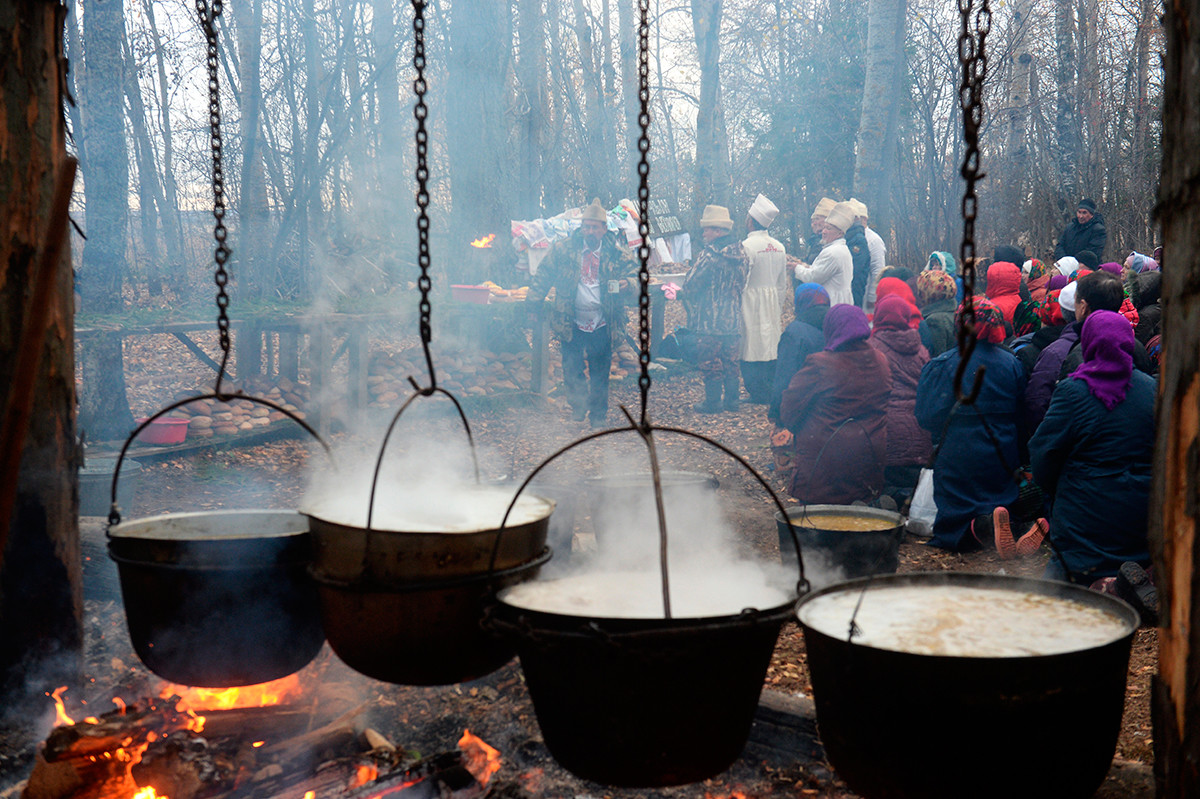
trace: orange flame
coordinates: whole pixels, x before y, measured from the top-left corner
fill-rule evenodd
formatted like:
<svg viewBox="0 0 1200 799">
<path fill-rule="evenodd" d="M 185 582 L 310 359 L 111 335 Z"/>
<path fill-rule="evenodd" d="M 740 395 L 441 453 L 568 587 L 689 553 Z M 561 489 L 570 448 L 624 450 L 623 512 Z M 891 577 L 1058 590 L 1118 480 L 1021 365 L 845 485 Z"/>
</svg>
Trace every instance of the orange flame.
<svg viewBox="0 0 1200 799">
<path fill-rule="evenodd" d="M 159 795 L 153 786 L 147 786 L 140 789 L 133 795 L 132 799 L 169 799 L 164 795 Z"/>
<path fill-rule="evenodd" d="M 459 748 L 463 750 L 466 760 L 465 766 L 474 776 L 481 785 L 487 785 L 492 775 L 500 769 L 501 765 L 500 752 L 473 734 L 468 729 L 464 729 L 464 734 L 458 742 Z"/>
<path fill-rule="evenodd" d="M 303 799 L 315 799 L 315 791 L 311 790 L 305 792 Z"/>
<path fill-rule="evenodd" d="M 482 248 L 490 248 L 494 239 L 496 238 L 496 234 L 492 233 L 471 242 L 471 247 Z"/>
<path fill-rule="evenodd" d="M 47 692 L 46 695 L 52 697 L 55 704 L 56 712 L 55 726 L 72 726 L 76 722 L 66 713 L 64 703 L 61 696 L 68 690 L 68 686 L 61 686 L 52 692 Z"/>
<path fill-rule="evenodd" d="M 167 684 L 160 692 L 160 697 L 167 698 L 173 695 L 180 696 L 180 701 L 176 706 L 179 711 L 193 710 L 201 711 L 277 705 L 301 691 L 300 678 L 294 674 L 277 680 L 253 685 L 230 688 L 196 688 L 172 684 Z"/>
<path fill-rule="evenodd" d="M 375 780 L 378 778 L 378 770 L 376 766 L 368 764 L 361 764 L 356 767 L 356 772 L 350 783 L 349 788 L 354 788 L 359 787 Z"/>
</svg>

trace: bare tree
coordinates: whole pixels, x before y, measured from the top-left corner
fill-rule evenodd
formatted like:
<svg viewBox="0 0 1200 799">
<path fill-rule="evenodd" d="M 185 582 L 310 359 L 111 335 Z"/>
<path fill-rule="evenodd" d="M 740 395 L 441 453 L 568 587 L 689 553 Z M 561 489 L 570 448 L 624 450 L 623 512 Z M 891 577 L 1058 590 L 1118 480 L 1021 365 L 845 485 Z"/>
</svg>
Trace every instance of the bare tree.
<svg viewBox="0 0 1200 799">
<path fill-rule="evenodd" d="M 733 197 L 729 165 L 729 145 L 722 102 L 720 62 L 720 38 L 722 15 L 722 0 L 691 0 L 693 29 L 700 71 L 699 107 L 697 112 L 696 135 L 695 174 L 692 196 L 693 211 L 697 213 L 706 204 L 713 203 L 729 206 Z"/>
<path fill-rule="evenodd" d="M 865 59 L 865 81 L 860 119 L 858 128 L 853 193 L 871 208 L 875 224 L 885 224 L 890 216 L 882 200 L 889 197 L 896 164 L 897 123 L 902 101 L 901 82 L 904 59 L 905 14 L 906 0 L 870 0 L 868 7 L 868 29 Z"/>
</svg>

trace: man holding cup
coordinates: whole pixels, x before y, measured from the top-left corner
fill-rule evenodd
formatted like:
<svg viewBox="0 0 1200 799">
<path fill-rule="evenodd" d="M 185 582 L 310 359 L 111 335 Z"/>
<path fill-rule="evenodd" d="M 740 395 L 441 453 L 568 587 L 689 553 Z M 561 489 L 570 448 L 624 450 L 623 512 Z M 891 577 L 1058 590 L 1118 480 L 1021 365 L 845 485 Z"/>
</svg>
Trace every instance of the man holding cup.
<svg viewBox="0 0 1200 799">
<path fill-rule="evenodd" d="M 626 322 L 625 306 L 636 295 L 638 264 L 630 250 L 617 241 L 616 234 L 607 228 L 607 213 L 597 197 L 583 211 L 580 227 L 565 239 L 555 243 L 539 265 L 527 295 L 527 302 L 542 303 L 553 287 L 554 294 L 549 325 L 561 344 L 564 384 L 574 421 L 589 419 L 592 429 L 602 429 L 607 421 L 609 382 L 614 337 L 623 335 Z"/>
</svg>

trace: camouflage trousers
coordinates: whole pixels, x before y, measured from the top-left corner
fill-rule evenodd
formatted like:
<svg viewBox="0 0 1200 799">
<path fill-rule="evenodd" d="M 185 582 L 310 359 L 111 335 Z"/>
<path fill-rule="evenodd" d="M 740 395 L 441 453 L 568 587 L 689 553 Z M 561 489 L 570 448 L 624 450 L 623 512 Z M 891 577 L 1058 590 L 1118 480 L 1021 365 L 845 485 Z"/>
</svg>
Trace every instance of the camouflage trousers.
<svg viewBox="0 0 1200 799">
<path fill-rule="evenodd" d="M 740 336 L 736 334 L 699 334 L 697 338 L 698 369 L 705 378 L 737 378 L 740 386 L 739 354 L 740 348 Z"/>
</svg>

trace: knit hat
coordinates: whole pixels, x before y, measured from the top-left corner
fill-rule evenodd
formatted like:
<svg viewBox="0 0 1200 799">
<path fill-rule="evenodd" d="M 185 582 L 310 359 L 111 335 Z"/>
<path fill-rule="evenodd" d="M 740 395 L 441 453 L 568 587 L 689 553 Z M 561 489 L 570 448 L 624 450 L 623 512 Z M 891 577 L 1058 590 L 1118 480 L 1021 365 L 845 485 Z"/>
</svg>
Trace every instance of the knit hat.
<svg viewBox="0 0 1200 799">
<path fill-rule="evenodd" d="M 1072 282 L 1063 288 L 1058 297 L 1058 301 L 1063 310 L 1074 314 L 1076 308 L 1076 295 L 1078 287 L 1078 282 Z"/>
<path fill-rule="evenodd" d="M 1078 270 L 1080 265 L 1077 259 L 1071 256 L 1065 256 L 1054 263 L 1061 274 L 1069 278 L 1072 274 Z"/>
<path fill-rule="evenodd" d="M 585 208 L 582 214 L 582 219 L 602 222 L 607 224 L 607 213 L 605 209 L 601 204 L 598 196 Z"/>
<path fill-rule="evenodd" d="M 1080 265 L 1094 271 L 1099 267 L 1099 258 L 1095 253 L 1089 250 L 1083 250 L 1076 253 L 1075 257 L 1079 261 Z"/>
<path fill-rule="evenodd" d="M 830 305 L 830 299 L 827 291 L 821 284 L 810 282 L 798 284 L 794 293 L 794 311 L 798 316 L 801 311 L 808 307 L 816 305 Z"/>
<path fill-rule="evenodd" d="M 1078 202 L 1077 208 L 1085 209 L 1094 214 L 1096 213 L 1097 207 L 1095 201 L 1089 198 L 1083 198 Z"/>
<path fill-rule="evenodd" d="M 975 320 L 976 337 L 980 341 L 996 344 L 1002 343 L 1007 336 L 1004 318 L 999 308 L 985 297 L 976 295 L 972 298 Z M 956 325 L 961 326 L 965 307 L 965 303 L 959 306 L 956 316 Z"/>
<path fill-rule="evenodd" d="M 1008 262 L 1015 265 L 1024 263 L 1025 258 L 1025 254 L 1023 250 L 1017 247 L 1010 245 L 1001 245 L 994 248 L 993 259 L 993 263 L 1000 262 Z"/>
<path fill-rule="evenodd" d="M 1122 269 L 1121 263 L 1113 262 L 1108 262 L 1099 264 L 1098 269 L 1104 271 L 1120 276 Z"/>
<path fill-rule="evenodd" d="M 826 217 L 838 202 L 830 197 L 823 197 L 817 204 L 812 214 L 812 217 Z"/>
<path fill-rule="evenodd" d="M 844 233 L 853 224 L 855 215 L 853 207 L 847 202 L 842 202 L 835 205 L 829 212 L 826 217 L 826 223 L 830 224 Z"/>
<path fill-rule="evenodd" d="M 1047 291 L 1059 291 L 1067 285 L 1069 281 L 1069 278 L 1056 271 L 1050 278 L 1047 284 Z"/>
<path fill-rule="evenodd" d="M 700 227 L 712 227 L 721 228 L 725 230 L 731 230 L 733 226 L 733 222 L 726 207 L 715 205 L 707 205 L 704 209 L 700 222 Z"/>
<path fill-rule="evenodd" d="M 855 217 L 869 218 L 868 207 L 860 201 L 854 198 L 851 198 L 846 202 L 853 207 Z"/>
<path fill-rule="evenodd" d="M 853 342 L 867 339 L 870 334 L 870 326 L 865 313 L 857 305 L 839 304 L 833 306 L 826 315 L 823 325 L 826 351 L 836 351 Z"/>
<path fill-rule="evenodd" d="M 760 193 L 751 206 L 748 212 L 753 219 L 765 228 L 769 227 L 780 211 L 770 200 Z"/>
<path fill-rule="evenodd" d="M 935 301 L 945 299 L 954 299 L 957 294 L 957 284 L 953 277 L 947 272 L 939 270 L 926 270 L 919 275 L 917 281 L 917 295 L 922 305 L 927 305 Z"/>
</svg>

